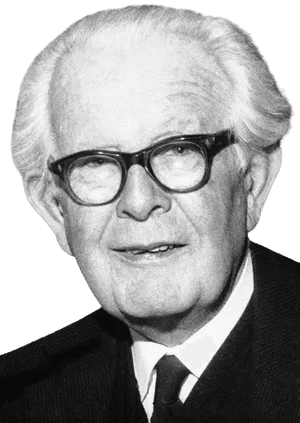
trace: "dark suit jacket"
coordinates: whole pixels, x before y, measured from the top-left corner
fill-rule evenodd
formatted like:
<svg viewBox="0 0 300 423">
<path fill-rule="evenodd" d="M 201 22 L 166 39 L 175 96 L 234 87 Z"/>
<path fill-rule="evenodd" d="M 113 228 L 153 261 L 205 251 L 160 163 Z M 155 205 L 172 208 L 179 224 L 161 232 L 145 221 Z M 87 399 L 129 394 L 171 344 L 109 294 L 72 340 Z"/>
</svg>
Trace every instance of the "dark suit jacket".
<svg viewBox="0 0 300 423">
<path fill-rule="evenodd" d="M 248 422 L 265 423 L 300 422 L 300 265 L 286 258 L 257 245 L 251 243 L 251 252 L 253 260 L 255 291 L 245 312 L 194 388 L 184 405 L 184 412 L 180 423 L 205 422 Z M 0 357 L 0 376 L 2 392 L 0 396 L 0 422 L 56 422 L 99 422 L 103 423 L 124 422 L 148 422 L 139 397 L 137 384 L 134 374 L 130 345 L 131 341 L 128 329 L 120 322 L 100 309 L 79 321 L 55 333 Z"/>
</svg>

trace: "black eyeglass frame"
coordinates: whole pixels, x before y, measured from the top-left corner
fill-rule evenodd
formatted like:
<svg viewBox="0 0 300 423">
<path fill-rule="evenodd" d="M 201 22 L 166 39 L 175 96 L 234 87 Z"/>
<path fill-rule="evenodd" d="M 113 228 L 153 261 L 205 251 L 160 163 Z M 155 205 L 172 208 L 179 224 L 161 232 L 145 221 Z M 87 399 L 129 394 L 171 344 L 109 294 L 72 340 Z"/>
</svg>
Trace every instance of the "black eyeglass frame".
<svg viewBox="0 0 300 423">
<path fill-rule="evenodd" d="M 64 157 L 53 162 L 48 161 L 48 169 L 62 180 L 62 187 L 72 200 L 79 205 L 90 206 L 96 206 L 105 205 L 111 203 L 117 199 L 121 193 L 126 182 L 129 169 L 135 164 L 141 165 L 156 184 L 166 192 L 175 193 L 186 193 L 193 192 L 203 187 L 208 181 L 210 177 L 212 164 L 214 156 L 227 146 L 234 144 L 236 140 L 231 130 L 227 130 L 212 134 L 199 134 L 172 136 L 142 150 L 132 153 L 119 152 L 99 149 L 83 150 Z M 119 189 L 112 199 L 103 203 L 90 204 L 80 199 L 72 190 L 69 180 L 69 172 L 72 164 L 77 160 L 83 158 L 92 156 L 105 156 L 116 161 L 120 164 L 122 172 L 122 177 Z M 151 157 L 161 149 L 171 145 L 179 145 L 186 141 L 193 144 L 200 150 L 205 159 L 205 171 L 202 179 L 196 186 L 186 189 L 172 189 L 166 186 L 158 180 L 151 166 Z"/>
</svg>

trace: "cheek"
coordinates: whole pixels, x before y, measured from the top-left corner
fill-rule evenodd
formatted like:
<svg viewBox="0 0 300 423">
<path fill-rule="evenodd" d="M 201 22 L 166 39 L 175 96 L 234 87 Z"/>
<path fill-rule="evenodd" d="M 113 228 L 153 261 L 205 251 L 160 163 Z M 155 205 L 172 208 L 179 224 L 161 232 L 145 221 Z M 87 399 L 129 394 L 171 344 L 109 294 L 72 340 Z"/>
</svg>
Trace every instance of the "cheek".
<svg viewBox="0 0 300 423">
<path fill-rule="evenodd" d="M 101 246 L 101 241 L 104 235 L 104 233 L 112 214 L 111 205 L 99 207 L 87 207 L 78 205 L 71 201 L 68 200 L 64 206 L 65 214 L 65 225 L 66 233 L 70 246 L 75 256 L 82 254 L 86 249 L 94 245 Z"/>
<path fill-rule="evenodd" d="M 210 306 L 216 303 L 230 282 L 237 269 L 245 245 L 247 233 L 246 229 L 247 215 L 246 198 L 242 181 L 237 179 L 229 184 L 223 184 L 213 183 L 197 198 L 191 199 L 192 206 L 185 208 L 187 217 L 193 225 L 198 237 L 197 259 L 194 264 L 194 271 L 198 274 L 201 281 L 201 303 L 203 307 Z M 194 209 L 194 213 L 189 212 Z"/>
<path fill-rule="evenodd" d="M 197 192 L 189 194 L 185 197 L 181 196 L 177 196 L 176 200 L 183 213 L 193 226 L 200 239 L 209 239 L 216 248 L 223 238 L 227 238 L 246 232 L 246 224 L 247 204 L 242 182 L 238 179 L 231 181 L 224 182 L 226 178 L 222 181 L 213 181 L 201 190 Z"/>
<path fill-rule="evenodd" d="M 107 274 L 107 268 L 105 260 L 105 249 L 103 239 L 105 235 L 105 230 L 109 224 L 110 218 L 112 212 L 109 207 L 95 208 L 97 207 L 82 207 L 72 203 L 68 208 L 65 219 L 66 234 L 72 253 L 75 257 L 82 272 L 89 285 L 94 293 L 94 288 L 100 275 Z"/>
<path fill-rule="evenodd" d="M 83 275 L 89 287 L 96 298 L 103 307 L 113 313 L 116 307 L 115 306 L 111 274 L 112 274 L 111 268 L 102 240 L 110 217 L 91 208 L 85 208 L 85 210 L 81 209 L 74 213 L 70 213 L 66 222 L 66 229 L 68 241 L 72 252 Z"/>
<path fill-rule="evenodd" d="M 223 273 L 228 275 L 235 261 L 238 261 L 244 246 L 247 235 L 247 200 L 245 191 L 243 181 L 239 174 L 234 173 L 225 169 L 222 174 L 221 170 L 218 174 L 222 176 L 218 178 L 211 178 L 210 182 L 201 190 L 197 192 L 189 194 L 186 198 L 178 196 L 177 201 L 179 206 L 186 217 L 192 225 L 197 238 L 198 253 L 201 263 L 207 263 L 204 267 L 207 271 L 202 280 L 208 285 L 211 284 L 211 290 L 215 289 L 211 281 L 214 280 L 217 285 L 216 288 L 222 283 L 219 277 Z"/>
</svg>

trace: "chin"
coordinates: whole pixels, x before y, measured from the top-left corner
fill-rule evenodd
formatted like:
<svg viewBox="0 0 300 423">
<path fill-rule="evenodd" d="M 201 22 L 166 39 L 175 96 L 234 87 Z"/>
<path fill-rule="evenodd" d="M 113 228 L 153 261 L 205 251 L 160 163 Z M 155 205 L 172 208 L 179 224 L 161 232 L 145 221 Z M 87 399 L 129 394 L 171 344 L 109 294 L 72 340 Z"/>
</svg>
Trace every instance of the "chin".
<svg viewBox="0 0 300 423">
<path fill-rule="evenodd" d="M 165 298 L 161 297 L 155 300 L 144 297 L 139 300 L 138 298 L 133 298 L 130 302 L 122 303 L 117 304 L 118 310 L 126 320 L 139 319 L 139 320 L 158 319 L 170 318 L 173 316 L 178 316 L 186 313 L 193 308 L 194 303 L 189 300 L 187 298 L 185 302 L 183 298 Z"/>
</svg>

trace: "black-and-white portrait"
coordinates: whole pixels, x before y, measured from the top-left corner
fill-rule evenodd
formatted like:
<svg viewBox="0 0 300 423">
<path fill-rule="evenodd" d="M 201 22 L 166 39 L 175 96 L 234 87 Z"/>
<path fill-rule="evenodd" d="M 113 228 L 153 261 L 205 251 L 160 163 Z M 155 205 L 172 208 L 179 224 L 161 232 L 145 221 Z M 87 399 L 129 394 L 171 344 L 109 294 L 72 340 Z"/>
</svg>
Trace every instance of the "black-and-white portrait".
<svg viewBox="0 0 300 423">
<path fill-rule="evenodd" d="M 0 421 L 11 422 L 261 422 L 300 422 L 300 271 L 298 179 L 300 149 L 297 5 L 264 5 L 257 1 L 245 5 L 234 1 L 186 2 L 176 1 L 159 4 L 90 1 L 86 4 L 31 3 L 7 5 L 7 17 L 3 25 L 2 106 L 4 133 L 4 151 L 1 173 L 3 244 L 3 272 L 0 301 L 1 309 L 0 377 L 7 390 L 0 398 Z"/>
</svg>

